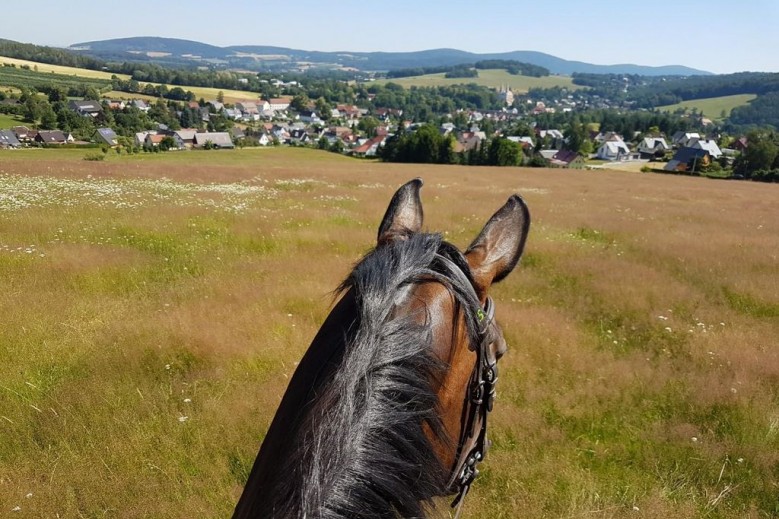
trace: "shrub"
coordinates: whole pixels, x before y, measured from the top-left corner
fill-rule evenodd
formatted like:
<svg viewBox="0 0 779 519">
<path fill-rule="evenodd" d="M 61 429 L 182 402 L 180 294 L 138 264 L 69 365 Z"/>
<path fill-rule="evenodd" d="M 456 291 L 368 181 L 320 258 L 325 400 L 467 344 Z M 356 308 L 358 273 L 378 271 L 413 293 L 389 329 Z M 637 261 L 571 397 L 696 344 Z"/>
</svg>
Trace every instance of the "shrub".
<svg viewBox="0 0 779 519">
<path fill-rule="evenodd" d="M 84 156 L 84 160 L 89 161 L 101 161 L 105 160 L 105 154 L 103 153 L 89 153 Z"/>
</svg>

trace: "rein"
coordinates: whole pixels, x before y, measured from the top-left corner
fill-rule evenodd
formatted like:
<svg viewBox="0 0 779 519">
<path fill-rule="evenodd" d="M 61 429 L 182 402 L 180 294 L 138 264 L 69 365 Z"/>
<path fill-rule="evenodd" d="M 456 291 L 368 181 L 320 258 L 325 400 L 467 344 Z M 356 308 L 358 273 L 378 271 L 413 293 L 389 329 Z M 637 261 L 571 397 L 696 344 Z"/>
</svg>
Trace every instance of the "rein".
<svg viewBox="0 0 779 519">
<path fill-rule="evenodd" d="M 447 491 L 456 495 L 450 507 L 457 509 L 455 519 L 459 517 L 463 501 L 473 482 L 479 473 L 477 466 L 484 458 L 489 445 L 486 435 L 488 413 L 492 412 L 495 395 L 495 387 L 498 378 L 497 359 L 494 351 L 490 347 L 497 338 L 499 331 L 494 320 L 495 307 L 492 298 L 488 296 L 483 308 L 479 306 L 475 316 L 478 323 L 478 343 L 473 346 L 477 355 L 477 361 L 471 374 L 466 401 L 466 420 L 459 439 L 455 465 L 452 470 L 452 474 L 446 487 Z M 478 301 L 474 288 L 461 269 L 445 257 L 439 257 L 453 276 L 458 278 L 461 286 L 470 288 L 470 297 Z"/>
</svg>

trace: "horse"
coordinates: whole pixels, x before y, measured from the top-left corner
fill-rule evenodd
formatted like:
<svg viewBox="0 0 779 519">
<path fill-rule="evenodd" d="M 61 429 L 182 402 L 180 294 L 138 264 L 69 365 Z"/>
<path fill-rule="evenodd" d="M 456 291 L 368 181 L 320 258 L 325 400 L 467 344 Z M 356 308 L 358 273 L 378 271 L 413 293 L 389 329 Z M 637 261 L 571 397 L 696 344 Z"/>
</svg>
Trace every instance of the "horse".
<svg viewBox="0 0 779 519">
<path fill-rule="evenodd" d="M 479 471 L 475 468 L 485 455 L 487 415 L 493 406 L 498 360 L 507 350 L 502 331 L 494 319 L 494 304 L 488 293 L 490 286 L 506 277 L 520 260 L 529 230 L 530 216 L 523 198 L 515 194 L 492 216 L 465 252 L 443 240 L 441 234 L 422 232 L 423 212 L 420 196 L 423 181 L 417 178 L 401 186 L 394 194 L 380 224 L 375 247 L 361 259 L 335 293 L 339 298 L 297 367 L 268 430 L 234 512 L 233 518 L 313 519 L 425 517 L 436 508 L 436 497 L 456 495 L 453 505 L 458 508 Z"/>
</svg>

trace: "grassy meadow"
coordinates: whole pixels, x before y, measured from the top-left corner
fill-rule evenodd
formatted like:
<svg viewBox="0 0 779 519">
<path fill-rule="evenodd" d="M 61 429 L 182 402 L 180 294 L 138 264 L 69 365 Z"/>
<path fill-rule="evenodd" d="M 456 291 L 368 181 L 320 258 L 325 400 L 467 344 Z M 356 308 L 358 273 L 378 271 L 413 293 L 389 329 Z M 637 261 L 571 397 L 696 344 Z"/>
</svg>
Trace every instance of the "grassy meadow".
<svg viewBox="0 0 779 519">
<path fill-rule="evenodd" d="M 716 121 L 721 121 L 728 117 L 734 108 L 745 105 L 754 100 L 757 96 L 753 94 L 741 94 L 711 98 L 698 99 L 686 101 L 672 105 L 660 106 L 658 110 L 666 112 L 673 112 L 679 109 L 683 109 L 689 111 L 695 108 L 700 113 Z M 725 117 L 721 117 L 724 110 Z"/>
<path fill-rule="evenodd" d="M 532 88 L 550 88 L 559 86 L 574 90 L 582 87 L 574 85 L 570 77 L 562 76 L 530 77 L 532 76 L 513 75 L 502 69 L 478 70 L 479 78 L 446 78 L 444 73 L 402 78 L 395 78 L 375 81 L 384 84 L 390 82 L 398 84 L 408 88 L 413 86 L 422 87 L 432 87 L 474 83 L 483 86 L 494 88 L 499 88 L 503 86 L 508 86 L 516 93 L 525 93 Z"/>
<path fill-rule="evenodd" d="M 0 129 L 9 129 L 15 126 L 20 125 L 24 123 L 20 117 L 12 115 L 4 114 L 0 114 Z"/>
<path fill-rule="evenodd" d="M 190 152 L 110 157 L 103 162 L 86 162 L 80 150 L 29 150 L 0 152 L 0 517 L 228 518 L 291 373 L 331 307 L 332 291 L 375 240 L 376 229 L 395 188 L 412 177 L 422 176 L 427 229 L 442 231 L 456 245 L 466 247 L 490 215 L 515 191 L 526 198 L 534 218 L 524 259 L 516 271 L 492 291 L 510 350 L 501 362 L 498 398 L 491 420 L 492 447 L 464 507 L 463 518 L 600 518 L 775 517 L 779 512 L 779 233 L 777 185 L 614 171 L 588 171 L 383 164 L 304 149 L 249 149 L 230 152 Z"/>
</svg>

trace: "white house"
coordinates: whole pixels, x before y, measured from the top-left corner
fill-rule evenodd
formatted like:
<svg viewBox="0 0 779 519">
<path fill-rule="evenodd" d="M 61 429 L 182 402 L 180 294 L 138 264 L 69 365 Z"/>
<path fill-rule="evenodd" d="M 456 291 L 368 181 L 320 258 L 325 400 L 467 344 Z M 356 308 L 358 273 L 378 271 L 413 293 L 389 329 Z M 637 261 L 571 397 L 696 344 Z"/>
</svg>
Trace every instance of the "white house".
<svg viewBox="0 0 779 519">
<path fill-rule="evenodd" d="M 289 108 L 290 104 L 289 100 L 285 98 L 275 98 L 268 101 L 270 106 L 269 110 L 278 111 L 283 111 Z"/>
<path fill-rule="evenodd" d="M 611 140 L 603 143 L 598 149 L 596 158 L 609 161 L 626 160 L 630 155 L 630 150 L 623 140 Z"/>
<path fill-rule="evenodd" d="M 672 145 L 680 147 L 690 147 L 689 141 L 693 139 L 700 139 L 701 137 L 699 133 L 695 132 L 691 132 L 677 131 L 672 138 Z"/>
<path fill-rule="evenodd" d="M 651 156 L 662 155 L 666 152 L 671 149 L 663 137 L 645 137 L 638 146 L 638 150 L 642 156 Z"/>
<path fill-rule="evenodd" d="M 722 156 L 722 152 L 714 140 L 708 139 L 693 139 L 689 141 L 688 146 L 696 149 L 700 149 L 708 151 L 712 158 L 716 159 Z"/>
</svg>

